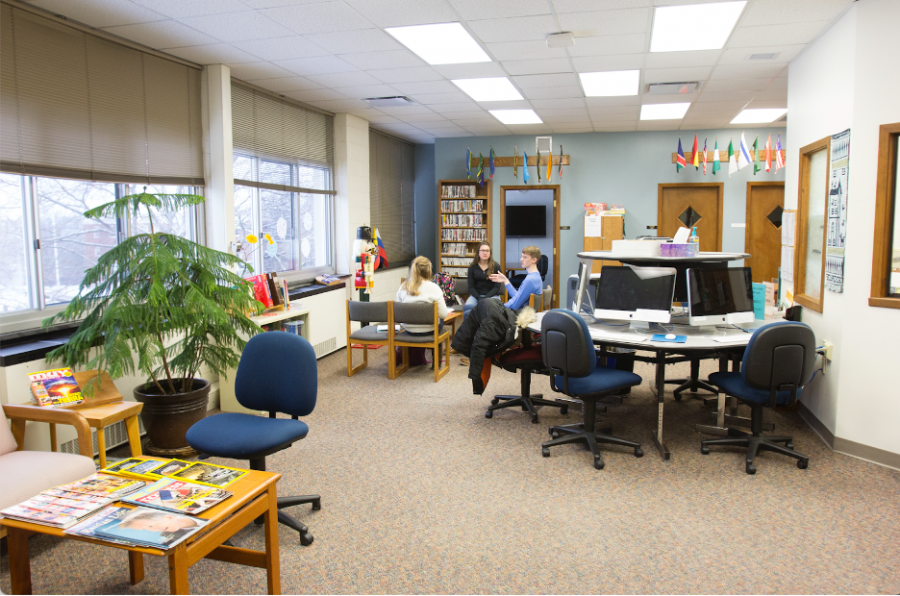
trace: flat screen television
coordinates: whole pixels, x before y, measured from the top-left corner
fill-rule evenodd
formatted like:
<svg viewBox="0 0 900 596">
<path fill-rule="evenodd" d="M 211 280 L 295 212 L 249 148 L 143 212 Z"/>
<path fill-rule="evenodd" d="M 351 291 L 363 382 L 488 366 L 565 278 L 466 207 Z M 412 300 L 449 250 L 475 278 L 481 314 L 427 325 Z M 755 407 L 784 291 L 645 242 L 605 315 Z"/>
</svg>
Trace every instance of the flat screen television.
<svg viewBox="0 0 900 596">
<path fill-rule="evenodd" d="M 515 206 L 506 206 L 505 221 L 507 237 L 546 237 L 547 233 L 546 228 L 546 206 L 520 205 Z"/>
</svg>

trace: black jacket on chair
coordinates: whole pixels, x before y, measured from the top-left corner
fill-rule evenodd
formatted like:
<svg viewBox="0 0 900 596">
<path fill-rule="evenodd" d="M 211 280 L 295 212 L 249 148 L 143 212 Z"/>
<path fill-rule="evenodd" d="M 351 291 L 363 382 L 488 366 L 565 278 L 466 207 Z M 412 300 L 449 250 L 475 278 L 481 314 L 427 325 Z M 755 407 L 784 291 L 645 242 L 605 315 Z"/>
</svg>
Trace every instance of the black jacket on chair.
<svg viewBox="0 0 900 596">
<path fill-rule="evenodd" d="M 481 300 L 465 320 L 454 336 L 451 345 L 454 350 L 470 358 L 469 372 L 468 377 L 473 380 L 473 389 L 476 394 L 480 394 L 484 391 L 481 379 L 484 360 L 507 349 L 516 342 L 518 329 L 516 324 L 517 316 L 516 312 L 503 306 L 502 302 L 495 300 Z"/>
</svg>

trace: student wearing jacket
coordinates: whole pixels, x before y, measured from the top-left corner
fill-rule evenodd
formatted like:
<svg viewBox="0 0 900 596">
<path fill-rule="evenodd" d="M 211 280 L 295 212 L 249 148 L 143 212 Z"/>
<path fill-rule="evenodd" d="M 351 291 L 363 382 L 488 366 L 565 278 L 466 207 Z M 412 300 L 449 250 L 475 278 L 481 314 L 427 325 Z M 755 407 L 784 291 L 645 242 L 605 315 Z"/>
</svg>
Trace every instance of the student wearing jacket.
<svg viewBox="0 0 900 596">
<path fill-rule="evenodd" d="M 527 273 L 525 280 L 521 284 L 517 290 L 503 273 L 495 273 L 489 277 L 492 281 L 504 284 L 510 297 L 504 306 L 516 311 L 528 305 L 531 294 L 538 295 L 542 294 L 542 280 L 536 264 L 541 259 L 541 250 L 535 246 L 528 246 L 523 249 L 520 259 L 520 263 Z"/>
<path fill-rule="evenodd" d="M 457 331 L 451 343 L 452 348 L 470 359 L 468 377 L 472 380 L 473 393 L 481 395 L 484 390 L 482 375 L 483 364 L 485 359 L 508 349 L 522 342 L 524 334 L 529 336 L 525 343 L 530 343 L 530 334 L 523 329 L 536 320 L 535 310 L 527 306 L 518 313 L 505 307 L 498 300 L 481 300 L 476 306 Z"/>
<path fill-rule="evenodd" d="M 467 271 L 468 286 L 470 294 L 464 305 L 464 319 L 482 299 L 492 298 L 500 300 L 501 284 L 491 280 L 490 276 L 500 271 L 499 265 L 493 260 L 491 245 L 485 241 L 479 245 L 478 253 L 474 258 Z"/>
</svg>

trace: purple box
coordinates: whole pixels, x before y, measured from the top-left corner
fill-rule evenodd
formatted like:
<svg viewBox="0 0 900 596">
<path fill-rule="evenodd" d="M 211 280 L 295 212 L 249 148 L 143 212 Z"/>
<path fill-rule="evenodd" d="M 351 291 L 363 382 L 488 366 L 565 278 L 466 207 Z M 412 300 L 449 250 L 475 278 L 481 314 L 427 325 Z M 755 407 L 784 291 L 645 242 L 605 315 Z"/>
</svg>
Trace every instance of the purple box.
<svg viewBox="0 0 900 596">
<path fill-rule="evenodd" d="M 685 243 L 681 244 L 671 243 L 666 243 L 661 245 L 660 249 L 662 257 L 692 257 L 697 256 L 697 243 Z"/>
</svg>

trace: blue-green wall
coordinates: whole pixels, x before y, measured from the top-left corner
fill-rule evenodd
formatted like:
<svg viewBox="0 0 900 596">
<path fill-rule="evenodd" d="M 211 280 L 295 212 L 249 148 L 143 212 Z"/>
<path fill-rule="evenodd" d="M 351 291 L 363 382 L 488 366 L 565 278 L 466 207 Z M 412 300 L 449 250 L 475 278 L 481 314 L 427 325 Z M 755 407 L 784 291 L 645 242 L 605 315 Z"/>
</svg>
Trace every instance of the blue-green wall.
<svg viewBox="0 0 900 596">
<path fill-rule="evenodd" d="M 415 146 L 415 175 L 414 190 L 415 212 L 416 250 L 417 255 L 426 256 L 436 264 L 436 245 L 433 240 L 437 230 L 437 184 L 435 174 L 435 145 L 427 145 L 421 144 Z"/>
<path fill-rule="evenodd" d="M 743 252 L 745 228 L 732 228 L 731 223 L 744 223 L 746 190 L 748 181 L 784 181 L 784 172 L 752 175 L 752 165 L 728 178 L 725 160 L 729 139 L 733 138 L 737 148 L 741 130 L 723 130 L 698 131 L 700 147 L 706 137 L 711 160 L 714 142 L 718 136 L 723 169 L 715 176 L 711 176 L 711 162 L 706 176 L 690 167 L 677 173 L 670 156 L 677 148 L 679 132 L 653 132 L 552 134 L 554 151 L 558 154 L 560 143 L 572 162 L 563 169 L 563 177 L 559 178 L 554 167 L 552 183 L 561 186 L 560 225 L 571 228 L 560 232 L 560 282 L 577 271 L 578 261 L 576 256 L 583 248 L 583 204 L 587 202 L 622 204 L 626 210 L 625 238 L 656 233 L 645 228 L 657 223 L 658 184 L 681 182 L 724 182 L 723 251 Z M 449 138 L 437 139 L 434 148 L 434 178 L 431 182 L 431 195 L 419 191 L 419 175 L 416 188 L 417 250 L 433 259 L 437 248 L 437 179 L 465 179 L 465 151 L 468 146 L 475 155 L 488 155 L 491 145 L 497 155 L 511 156 L 516 143 L 520 153 L 534 149 L 535 135 L 519 136 Z M 493 181 L 492 212 L 492 238 L 499 238 L 500 187 L 504 185 L 522 184 L 521 167 L 517 181 L 512 175 L 512 168 L 497 168 Z M 747 130 L 746 137 L 750 145 L 758 133 L 762 146 L 771 131 L 773 146 L 779 132 L 790 163 L 791 153 L 784 128 Z M 693 132 L 682 132 L 682 143 L 685 153 L 689 153 L 693 140 Z M 537 184 L 536 171 L 531 167 L 529 184 Z"/>
</svg>

